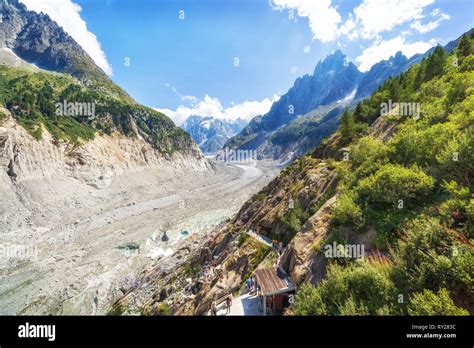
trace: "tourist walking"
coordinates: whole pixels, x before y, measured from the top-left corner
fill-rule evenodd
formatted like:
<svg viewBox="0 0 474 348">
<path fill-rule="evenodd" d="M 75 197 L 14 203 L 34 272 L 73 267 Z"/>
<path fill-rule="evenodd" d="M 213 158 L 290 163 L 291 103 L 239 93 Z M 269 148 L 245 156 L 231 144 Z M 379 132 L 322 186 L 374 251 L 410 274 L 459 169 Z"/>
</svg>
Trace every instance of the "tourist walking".
<svg viewBox="0 0 474 348">
<path fill-rule="evenodd" d="M 230 311 L 232 304 L 232 295 L 229 291 L 229 294 L 226 299 L 226 314 L 229 314 L 230 312 Z"/>
<path fill-rule="evenodd" d="M 217 309 L 216 300 L 216 296 L 214 296 L 211 306 L 211 316 L 217 316 Z"/>
<path fill-rule="evenodd" d="M 249 294 L 250 293 L 252 293 L 253 289 L 253 281 L 251 276 L 247 279 L 247 284 Z"/>
</svg>

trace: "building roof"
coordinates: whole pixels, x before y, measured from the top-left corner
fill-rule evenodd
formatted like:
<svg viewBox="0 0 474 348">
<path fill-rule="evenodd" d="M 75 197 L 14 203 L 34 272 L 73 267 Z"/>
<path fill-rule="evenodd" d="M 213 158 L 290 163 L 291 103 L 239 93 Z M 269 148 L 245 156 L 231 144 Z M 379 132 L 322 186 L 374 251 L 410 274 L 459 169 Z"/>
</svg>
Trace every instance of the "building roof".
<svg viewBox="0 0 474 348">
<path fill-rule="evenodd" d="M 254 274 L 261 289 L 262 295 L 266 296 L 278 294 L 294 290 L 294 287 L 290 280 L 286 275 L 280 274 L 273 268 L 269 268 L 265 269 L 260 269 L 255 271 Z"/>
</svg>

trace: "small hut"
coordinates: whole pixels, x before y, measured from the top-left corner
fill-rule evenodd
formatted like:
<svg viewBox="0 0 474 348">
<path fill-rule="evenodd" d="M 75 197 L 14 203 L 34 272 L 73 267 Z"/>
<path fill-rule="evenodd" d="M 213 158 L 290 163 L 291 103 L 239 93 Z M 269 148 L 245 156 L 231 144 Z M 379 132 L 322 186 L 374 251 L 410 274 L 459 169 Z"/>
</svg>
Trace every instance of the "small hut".
<svg viewBox="0 0 474 348">
<path fill-rule="evenodd" d="M 285 306 L 289 304 L 289 293 L 294 291 L 295 288 L 287 274 L 278 268 L 267 268 L 265 269 L 260 269 L 255 271 L 254 274 L 260 287 L 260 294 L 263 298 L 263 315 L 267 315 L 267 308 L 269 308 L 271 313 L 275 315 L 281 314 Z"/>
</svg>

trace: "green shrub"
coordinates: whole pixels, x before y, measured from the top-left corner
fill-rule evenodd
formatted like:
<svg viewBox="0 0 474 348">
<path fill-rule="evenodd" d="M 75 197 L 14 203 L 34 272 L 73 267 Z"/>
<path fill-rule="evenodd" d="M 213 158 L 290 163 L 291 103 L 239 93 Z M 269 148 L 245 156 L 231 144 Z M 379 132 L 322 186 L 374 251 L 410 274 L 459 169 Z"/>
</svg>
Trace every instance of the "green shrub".
<svg viewBox="0 0 474 348">
<path fill-rule="evenodd" d="M 202 266 L 200 265 L 194 265 L 190 263 L 192 262 L 189 262 L 185 264 L 184 269 L 185 274 L 190 277 L 196 277 L 202 270 Z"/>
<path fill-rule="evenodd" d="M 258 202 L 262 202 L 266 199 L 267 195 L 267 193 L 265 192 L 260 192 L 256 194 L 255 194 L 253 198 L 253 200 L 257 201 Z"/>
<path fill-rule="evenodd" d="M 334 224 L 339 225 L 347 226 L 351 225 L 359 229 L 364 225 L 364 218 L 363 213 L 360 207 L 356 204 L 351 196 L 347 194 L 344 194 L 337 198 L 336 204 L 332 207 L 331 212 Z"/>
<path fill-rule="evenodd" d="M 421 266 L 426 263 L 431 263 L 433 255 L 430 251 L 434 250 L 436 255 L 436 251 L 443 251 L 449 247 L 449 242 L 446 238 L 444 229 L 436 218 L 421 217 L 415 220 L 408 222 L 401 228 L 404 238 L 399 240 L 393 253 L 395 261 L 395 269 L 399 268 L 406 278 L 400 283 L 416 291 L 419 291 L 419 280 L 422 275 L 420 271 Z M 425 284 L 421 284 L 422 288 Z"/>
<path fill-rule="evenodd" d="M 460 68 L 461 73 L 462 72 L 473 71 L 474 69 L 474 56 L 472 55 L 465 59 Z"/>
<path fill-rule="evenodd" d="M 457 307 L 449 295 L 449 292 L 445 289 L 440 289 L 437 294 L 425 289 L 421 293 L 416 293 L 410 298 L 410 302 L 408 305 L 408 314 L 415 316 L 432 316 L 436 315 L 447 316 L 459 316 L 470 315 L 467 310 Z"/>
<path fill-rule="evenodd" d="M 299 232 L 304 222 L 307 220 L 308 216 L 303 210 L 301 206 L 297 200 L 294 204 L 294 208 L 286 210 L 288 211 L 278 218 L 279 223 L 283 225 L 287 231 L 284 236 L 280 237 L 279 238 L 285 245 L 292 239 L 297 232 Z"/>
<path fill-rule="evenodd" d="M 447 178 L 451 178 L 463 184 L 464 186 L 472 188 L 474 173 L 474 127 L 470 127 L 470 128 L 458 134 L 457 136 L 447 143 L 443 151 L 436 157 L 440 165 L 442 170 Z"/>
<path fill-rule="evenodd" d="M 300 316 L 323 315 L 327 315 L 329 314 L 325 304 L 325 299 L 323 299 L 321 291 L 318 288 L 308 284 L 306 284 L 301 287 L 298 290 L 295 301 L 295 307 L 294 314 Z"/>
<path fill-rule="evenodd" d="M 339 307 L 339 315 L 346 316 L 366 316 L 370 314 L 368 309 L 364 304 L 363 302 L 358 304 L 354 299 L 352 295 Z"/>
<path fill-rule="evenodd" d="M 163 316 L 170 316 L 171 314 L 171 309 L 167 303 L 161 302 L 156 308 L 156 315 Z"/>
<path fill-rule="evenodd" d="M 4 121 L 6 120 L 7 116 L 8 115 L 4 114 L 1 110 L 0 113 L 0 125 L 3 124 Z"/>
<path fill-rule="evenodd" d="M 125 312 L 125 308 L 118 304 L 114 304 L 107 312 L 106 315 L 109 316 L 121 316 Z"/>
<path fill-rule="evenodd" d="M 423 202 L 431 192 L 434 186 L 435 182 L 433 178 L 427 175 L 420 169 L 416 166 L 408 168 L 398 165 L 388 164 L 381 167 L 375 174 L 360 181 L 357 190 L 360 196 L 372 206 L 376 206 L 380 204 L 387 206 L 396 206 L 400 200 L 403 200 L 403 204 L 408 207 L 416 203 Z"/>
<path fill-rule="evenodd" d="M 386 251 L 390 249 L 390 247 L 394 245 L 398 239 L 397 230 L 406 222 L 416 217 L 420 213 L 415 209 L 409 209 L 411 210 L 394 208 L 378 209 L 374 209 L 368 206 L 364 211 L 366 222 L 368 224 L 374 225 L 377 233 L 376 242 L 376 247 L 381 250 Z"/>
<path fill-rule="evenodd" d="M 474 200 L 470 191 L 468 188 L 458 184 L 454 181 L 447 182 L 445 181 L 442 186 L 449 196 L 439 207 L 439 213 L 445 224 L 463 231 L 468 238 L 474 238 Z"/>
<path fill-rule="evenodd" d="M 249 236 L 246 232 L 242 231 L 243 232 L 240 232 L 238 239 L 238 245 L 241 246 L 247 239 L 248 241 Z"/>
<path fill-rule="evenodd" d="M 260 242 L 256 241 L 254 241 L 254 245 L 256 249 L 255 253 L 253 254 L 251 258 L 254 264 L 257 265 L 263 260 L 272 249 L 268 246 Z"/>
<path fill-rule="evenodd" d="M 474 258 L 471 247 L 459 245 L 451 234 L 447 233 L 446 228 L 441 225 L 439 220 L 435 218 L 421 217 L 402 226 L 404 238 L 399 240 L 396 247 L 393 251 L 394 264 L 392 272 L 394 281 L 403 292 L 418 292 L 424 289 L 436 291 L 443 287 L 455 291 L 463 290 L 468 291 L 473 291 L 473 282 Z"/>
<path fill-rule="evenodd" d="M 313 245 L 313 250 L 324 255 L 327 259 L 329 264 L 335 263 L 344 266 L 350 265 L 356 261 L 356 258 L 353 258 L 352 255 L 347 255 L 348 249 L 344 248 L 348 243 L 347 236 L 347 232 L 342 228 L 336 227 L 332 227 L 327 237 L 323 239 L 320 243 Z M 336 251 L 338 255 L 345 255 L 349 257 L 329 257 L 328 258 L 327 251 L 333 256 Z M 336 246 L 336 250 L 334 250 L 334 245 Z"/>
<path fill-rule="evenodd" d="M 451 266 L 448 271 L 449 277 L 449 282 L 450 288 L 457 290 L 461 288 L 467 289 L 467 292 L 474 293 L 474 251 L 466 246 L 462 245 L 456 245 L 452 247 L 451 257 Z"/>
<path fill-rule="evenodd" d="M 433 166 L 438 164 L 437 157 L 443 151 L 447 144 L 455 135 L 458 132 L 453 124 L 447 123 L 439 123 L 428 127 L 420 121 L 410 120 L 401 126 L 399 130 L 394 136 L 389 143 L 391 150 L 392 157 L 396 162 L 407 165 L 417 164 L 421 166 Z M 434 115 L 440 115 L 439 110 L 434 110 Z"/>
<path fill-rule="evenodd" d="M 385 161 L 387 157 L 388 153 L 388 146 L 383 143 L 380 139 L 375 138 L 371 136 L 366 136 L 359 139 L 355 144 L 351 146 L 350 153 L 350 159 L 353 165 L 357 167 L 361 165 L 365 162 L 369 162 L 374 163 L 378 161 Z"/>
<path fill-rule="evenodd" d="M 363 315 L 374 315 L 380 313 L 393 313 L 393 304 L 395 297 L 395 292 L 393 284 L 387 276 L 381 273 L 366 263 L 356 264 L 346 267 L 335 264 L 331 264 L 328 268 L 328 272 L 325 279 L 315 287 L 308 285 L 304 286 L 298 291 L 295 301 L 295 315 L 345 315 L 354 314 L 355 311 L 360 310 Z"/>
</svg>

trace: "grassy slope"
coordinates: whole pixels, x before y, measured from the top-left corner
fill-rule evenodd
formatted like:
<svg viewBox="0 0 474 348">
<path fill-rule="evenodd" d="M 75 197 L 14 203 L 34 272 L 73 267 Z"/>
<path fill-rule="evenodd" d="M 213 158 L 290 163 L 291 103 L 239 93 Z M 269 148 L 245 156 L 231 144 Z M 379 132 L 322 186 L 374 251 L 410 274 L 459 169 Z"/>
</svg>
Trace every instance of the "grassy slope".
<svg viewBox="0 0 474 348">
<path fill-rule="evenodd" d="M 7 107 L 22 126 L 38 139 L 41 139 L 43 126 L 50 132 L 55 139 L 77 142 L 93 139 L 97 131 L 107 134 L 119 132 L 132 137 L 137 135 L 133 122 L 137 125 L 138 132 L 163 153 L 170 155 L 177 150 L 186 150 L 192 143 L 190 137 L 173 124 L 168 117 L 152 109 L 139 105 L 111 81 L 92 84 L 85 88 L 73 77 L 66 75 L 41 71 L 35 72 L 0 65 L 0 103 Z M 56 104 L 65 101 L 82 103 L 86 102 L 95 103 L 96 118 L 92 120 L 79 116 L 56 116 Z"/>
</svg>

